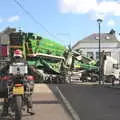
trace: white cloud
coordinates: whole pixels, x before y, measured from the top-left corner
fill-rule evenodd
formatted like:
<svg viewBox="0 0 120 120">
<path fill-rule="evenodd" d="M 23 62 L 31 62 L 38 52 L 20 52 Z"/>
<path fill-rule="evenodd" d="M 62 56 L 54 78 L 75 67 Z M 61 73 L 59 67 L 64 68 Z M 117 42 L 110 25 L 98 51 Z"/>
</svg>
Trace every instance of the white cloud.
<svg viewBox="0 0 120 120">
<path fill-rule="evenodd" d="M 111 14 L 115 16 L 120 16 L 120 4 L 118 2 L 112 1 L 104 1 L 102 2 L 98 5 L 98 6 L 96 10 L 96 12 L 101 13 L 107 14 Z"/>
<path fill-rule="evenodd" d="M 104 13 L 96 13 L 98 12 L 94 13 L 94 18 L 95 20 L 99 18 L 102 18 L 100 19 L 104 20 L 106 14 Z"/>
<path fill-rule="evenodd" d="M 60 11 L 63 13 L 75 13 L 84 14 L 92 12 L 98 15 L 101 15 L 106 16 L 107 14 L 111 14 L 115 16 L 120 16 L 120 4 L 117 2 L 112 0 L 108 1 L 109 0 L 103 0 L 100 2 L 97 1 L 99 0 L 59 0 L 60 2 Z"/>
<path fill-rule="evenodd" d="M 108 21 L 107 25 L 110 26 L 115 26 L 115 21 L 111 19 L 111 20 Z"/>
<path fill-rule="evenodd" d="M 8 22 L 14 22 L 19 20 L 21 18 L 18 16 L 13 16 L 8 18 Z"/>
<path fill-rule="evenodd" d="M 60 0 L 60 6 L 61 12 L 65 13 L 69 12 L 76 13 L 87 13 L 95 8 L 96 8 L 96 3 L 97 5 L 96 0 Z"/>
</svg>

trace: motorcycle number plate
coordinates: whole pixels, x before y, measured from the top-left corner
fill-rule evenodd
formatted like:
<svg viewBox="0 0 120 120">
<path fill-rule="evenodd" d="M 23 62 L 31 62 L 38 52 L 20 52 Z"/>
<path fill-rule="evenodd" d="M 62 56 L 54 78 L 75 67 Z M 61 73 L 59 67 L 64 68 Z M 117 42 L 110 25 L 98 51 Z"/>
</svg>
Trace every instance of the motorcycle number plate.
<svg viewBox="0 0 120 120">
<path fill-rule="evenodd" d="M 18 94 L 16 95 L 24 94 L 24 87 L 22 86 L 20 87 L 13 87 L 13 94 L 16 94 L 14 95 Z"/>
</svg>

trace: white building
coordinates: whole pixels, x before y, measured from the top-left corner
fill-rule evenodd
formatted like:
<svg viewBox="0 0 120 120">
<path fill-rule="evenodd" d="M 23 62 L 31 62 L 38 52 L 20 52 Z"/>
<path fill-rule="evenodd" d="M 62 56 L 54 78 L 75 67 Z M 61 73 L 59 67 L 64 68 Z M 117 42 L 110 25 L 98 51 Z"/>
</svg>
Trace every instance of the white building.
<svg viewBox="0 0 120 120">
<path fill-rule="evenodd" d="M 94 59 L 98 59 L 99 55 L 99 34 L 97 33 L 93 33 L 95 34 L 90 35 L 82 40 L 78 41 L 73 47 L 74 51 L 75 50 L 83 52 L 81 53 L 89 57 L 91 57 L 91 55 Z M 104 50 L 106 54 L 107 55 L 112 56 L 114 58 L 120 63 L 120 41 L 118 41 L 117 36 L 116 38 L 115 31 L 113 30 L 111 30 L 110 33 L 101 33 L 101 51 L 103 51 Z"/>
</svg>

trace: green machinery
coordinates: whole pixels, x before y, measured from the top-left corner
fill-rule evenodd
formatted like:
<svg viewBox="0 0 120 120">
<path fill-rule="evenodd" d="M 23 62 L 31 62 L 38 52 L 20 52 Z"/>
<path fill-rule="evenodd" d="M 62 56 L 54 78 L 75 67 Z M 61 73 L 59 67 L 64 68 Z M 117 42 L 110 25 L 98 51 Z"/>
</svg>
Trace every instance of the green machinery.
<svg viewBox="0 0 120 120">
<path fill-rule="evenodd" d="M 62 80 L 61 76 L 62 76 L 66 75 L 64 74 L 67 69 L 69 69 L 69 65 L 65 63 L 67 63 L 65 59 L 69 59 L 65 56 L 65 53 L 68 54 L 67 50 L 64 46 L 58 43 L 45 38 L 43 38 L 35 34 L 31 33 L 25 33 L 21 31 L 13 33 L 10 34 L 9 55 L 11 59 L 13 56 L 13 51 L 16 49 L 20 49 L 23 51 L 23 55 L 24 57 L 28 62 L 28 63 L 34 70 L 33 74 L 37 76 L 39 81 L 37 82 L 41 82 L 49 80 L 47 79 L 52 79 L 54 75 L 54 79 L 57 75 L 58 81 Z M 70 55 L 66 55 L 68 56 Z"/>
<path fill-rule="evenodd" d="M 82 56 L 82 59 L 79 59 L 80 53 L 73 51 L 70 48 L 68 49 L 64 46 L 58 43 L 51 40 L 47 39 L 35 34 L 31 33 L 26 33 L 19 31 L 20 32 L 12 33 L 10 35 L 10 42 L 9 49 L 10 53 L 9 56 L 12 57 L 14 49 L 21 49 L 23 52 L 24 57 L 28 62 L 29 65 L 33 67 L 34 71 L 35 70 L 33 74 L 36 74 L 39 80 L 38 82 L 47 81 L 52 81 L 65 82 L 66 80 L 66 75 L 67 77 L 70 72 L 68 72 L 73 70 L 73 68 L 78 69 L 83 69 L 88 70 L 97 69 L 96 63 L 92 62 L 92 60 L 84 56 Z"/>
</svg>

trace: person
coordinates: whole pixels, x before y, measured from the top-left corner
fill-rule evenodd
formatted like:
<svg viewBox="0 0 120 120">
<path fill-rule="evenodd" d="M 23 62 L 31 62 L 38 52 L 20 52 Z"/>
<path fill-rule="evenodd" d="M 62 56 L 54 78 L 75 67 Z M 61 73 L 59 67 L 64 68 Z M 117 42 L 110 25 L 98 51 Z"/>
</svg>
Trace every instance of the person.
<svg viewBox="0 0 120 120">
<path fill-rule="evenodd" d="M 33 90 L 34 86 L 34 80 L 29 80 L 31 81 L 27 81 L 27 83 L 25 85 L 26 89 L 29 88 L 30 88 L 30 94 L 27 94 L 27 96 L 25 98 L 27 106 L 27 112 L 31 114 L 32 115 L 36 114 L 33 112 L 32 97 Z M 28 65 L 27 62 L 23 57 L 22 51 L 18 49 L 14 51 L 13 57 L 9 63 L 3 68 L 1 72 L 3 72 L 5 74 L 6 71 L 8 71 L 9 67 L 12 63 L 23 63 Z M 3 114 L 7 114 L 8 112 L 8 101 L 5 97 L 4 99 L 3 110 Z M 28 75 L 30 70 L 31 72 L 29 65 L 28 67 Z"/>
</svg>

